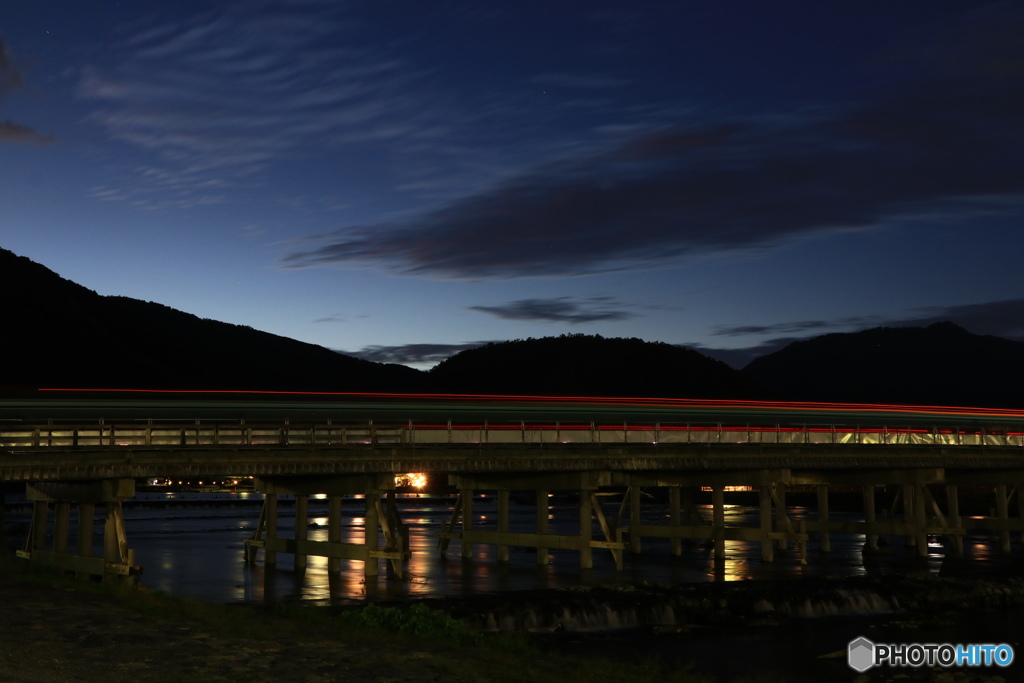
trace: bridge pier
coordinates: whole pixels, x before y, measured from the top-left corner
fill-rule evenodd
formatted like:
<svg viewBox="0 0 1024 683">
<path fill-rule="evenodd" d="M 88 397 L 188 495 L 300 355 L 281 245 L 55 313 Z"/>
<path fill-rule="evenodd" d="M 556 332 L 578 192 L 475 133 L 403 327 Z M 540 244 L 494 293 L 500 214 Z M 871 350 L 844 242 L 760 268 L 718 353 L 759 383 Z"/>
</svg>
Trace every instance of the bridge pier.
<svg viewBox="0 0 1024 683">
<path fill-rule="evenodd" d="M 387 473 L 380 474 L 315 477 L 291 476 L 258 478 L 254 480 L 255 490 L 265 495 L 260 521 L 252 537 L 246 540 L 245 560 L 253 563 L 260 548 L 264 549 L 264 563 L 269 566 L 275 566 L 278 552 L 293 554 L 295 570 L 302 571 L 307 567 L 309 556 L 328 558 L 328 571 L 340 571 L 342 558 L 364 562 L 364 577 L 378 577 L 378 559 L 391 560 L 392 571 L 400 578 L 404 574 L 404 562 L 408 557 L 407 530 L 400 517 L 393 496 L 394 476 Z M 341 515 L 342 495 L 364 495 L 365 510 L 363 543 L 341 542 Z M 329 501 L 328 526 L 328 541 L 313 541 L 308 538 L 308 507 L 309 495 L 326 494 Z M 279 495 L 295 495 L 295 531 L 292 539 L 278 536 L 278 499 Z M 385 491 L 389 497 L 386 511 L 379 495 Z M 379 545 L 381 530 L 386 538 L 386 546 L 382 551 Z"/>
<path fill-rule="evenodd" d="M 132 580 L 142 571 L 135 563 L 134 550 L 128 548 L 122 502 L 135 496 L 134 480 L 128 479 L 73 482 L 41 482 L 26 484 L 26 496 L 33 504 L 32 518 L 24 549 L 17 552 L 19 557 L 73 572 L 80 576 L 94 576 L 106 581 L 115 581 L 127 577 Z M 97 503 L 104 504 L 105 510 L 102 557 L 94 557 L 92 551 L 95 509 Z M 70 509 L 73 502 L 78 506 L 78 540 L 76 553 L 68 552 L 70 521 Z M 49 510 L 51 501 L 54 505 L 53 541 L 51 550 L 46 549 L 49 531 Z"/>
<path fill-rule="evenodd" d="M 785 485 L 793 478 L 789 470 L 724 470 L 687 473 L 677 472 L 615 473 L 612 478 L 612 485 L 625 486 L 630 496 L 641 488 L 667 488 L 669 504 L 669 525 L 646 524 L 640 517 L 637 505 L 631 503 L 629 526 L 617 529 L 619 535 L 628 534 L 631 548 L 639 548 L 644 537 L 669 539 L 671 552 L 674 556 L 684 540 L 700 540 L 713 543 L 715 564 L 721 566 L 726 558 L 726 541 L 755 541 L 760 543 L 762 561 L 774 562 L 773 542 L 793 541 L 801 551 L 801 557 L 805 559 L 808 534 L 795 528 L 785 509 Z M 727 486 L 747 486 L 759 492 L 759 522 L 757 528 L 727 527 L 725 521 L 725 490 Z M 693 490 L 700 486 L 712 488 L 712 518 L 710 522 L 703 520 L 693 503 Z"/>
<path fill-rule="evenodd" d="M 536 548 L 538 565 L 547 565 L 549 549 L 569 549 L 578 551 L 581 570 L 593 568 L 593 548 L 606 548 L 610 550 L 618 568 L 622 568 L 622 551 L 626 546 L 620 540 L 614 523 L 609 522 L 595 493 L 599 486 L 607 483 L 609 473 L 581 472 L 577 473 L 533 473 L 449 475 L 449 483 L 460 491 L 451 520 L 438 534 L 440 552 L 444 555 L 452 538 L 460 540 L 462 558 L 471 558 L 473 545 L 478 543 L 497 546 L 498 562 L 507 562 L 509 546 Z M 548 492 L 552 490 L 570 490 L 578 493 L 579 531 L 577 535 L 548 534 L 549 510 Z M 510 531 L 508 521 L 508 498 L 511 491 L 533 491 L 537 505 L 536 532 Z M 472 509 L 473 492 L 478 490 L 495 491 L 498 499 L 498 523 L 495 531 L 474 528 Z M 595 519 L 604 536 L 604 540 L 594 540 L 593 533 Z M 461 516 L 460 530 L 455 530 Z"/>
</svg>

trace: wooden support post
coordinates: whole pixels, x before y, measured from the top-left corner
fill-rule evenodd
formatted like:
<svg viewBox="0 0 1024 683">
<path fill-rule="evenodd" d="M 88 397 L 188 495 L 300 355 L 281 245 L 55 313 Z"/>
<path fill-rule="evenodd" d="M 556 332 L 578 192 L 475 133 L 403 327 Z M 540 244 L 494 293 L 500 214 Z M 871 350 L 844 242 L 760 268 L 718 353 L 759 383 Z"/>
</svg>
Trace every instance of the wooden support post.
<svg viewBox="0 0 1024 683">
<path fill-rule="evenodd" d="M 1007 489 L 1006 484 L 998 484 L 995 491 L 996 497 L 996 507 L 997 519 L 1001 522 L 1001 527 L 998 535 L 1002 552 L 1006 553 L 1010 552 L 1010 533 L 1007 527 L 1008 519 L 1008 510 Z"/>
<path fill-rule="evenodd" d="M 760 541 L 761 547 L 761 557 L 764 562 L 774 562 L 774 550 L 771 538 L 769 536 L 772 532 L 772 506 L 770 485 L 762 485 L 760 488 L 760 528 L 762 536 Z"/>
<path fill-rule="evenodd" d="M 634 486 L 629 488 L 630 502 L 630 549 L 632 554 L 640 554 L 642 551 L 642 539 L 638 530 L 642 524 L 641 517 L 641 492 L 640 487 Z"/>
<path fill-rule="evenodd" d="M 78 506 L 78 538 L 77 551 L 79 556 L 86 557 L 91 557 L 93 552 L 93 539 L 95 524 L 95 504 L 91 503 L 80 503 Z"/>
<path fill-rule="evenodd" d="M 590 545 L 592 538 L 592 504 L 589 491 L 583 490 L 579 490 L 579 518 L 580 540 L 580 567 L 584 570 L 592 569 L 593 565 L 592 554 L 592 549 Z"/>
<path fill-rule="evenodd" d="M 49 502 L 44 500 L 38 500 L 33 502 L 33 512 L 30 530 L 30 537 L 27 544 L 28 550 L 41 550 L 45 548 L 48 532 Z"/>
<path fill-rule="evenodd" d="M 244 549 L 244 562 L 248 564 L 254 563 L 260 546 L 255 542 L 262 542 L 262 538 L 265 528 L 267 516 L 267 499 L 265 495 L 263 504 L 261 506 L 261 512 L 255 529 L 253 535 L 250 540 L 254 543 L 246 543 Z"/>
<path fill-rule="evenodd" d="M 379 495 L 374 492 L 366 492 L 365 497 L 364 530 L 364 542 L 367 552 L 366 559 L 364 563 L 364 578 L 378 577 L 378 559 L 369 555 L 369 551 L 379 550 L 379 535 L 378 528 L 379 522 L 377 509 L 379 502 Z"/>
<path fill-rule="evenodd" d="M 786 506 L 786 493 L 785 484 L 779 483 L 772 483 L 775 491 L 776 515 L 777 527 L 781 529 L 785 527 L 786 529 L 791 531 L 791 524 L 788 518 Z M 778 539 L 778 548 L 784 551 L 787 547 L 786 539 Z"/>
<path fill-rule="evenodd" d="M 451 518 L 446 530 L 442 522 L 442 531 L 453 532 L 461 514 L 463 497 L 460 491 L 453 507 Z M 439 538 L 438 545 L 441 557 L 444 557 L 450 542 L 450 537 Z"/>
<path fill-rule="evenodd" d="M 725 559 L 725 545 L 724 492 L 724 486 L 720 484 L 713 485 L 712 500 L 713 498 L 713 522 L 714 544 L 714 555 L 715 563 L 720 565 Z"/>
<path fill-rule="evenodd" d="M 1017 484 L 1017 496 L 1019 517 L 1022 524 L 1024 524 L 1024 491 L 1022 491 L 1022 484 Z M 1024 529 L 1022 529 L 1021 540 L 1024 541 Z M 2 532 L 0 532 L 0 540 L 2 540 Z M 2 498 L 0 498 L 0 502 L 2 502 Z"/>
<path fill-rule="evenodd" d="M 510 492 L 507 490 L 500 490 L 497 492 L 498 514 L 498 529 L 499 533 L 507 533 L 509 530 L 509 496 Z M 499 544 L 497 551 L 497 561 L 500 563 L 505 563 L 509 561 L 509 546 L 506 544 Z"/>
<path fill-rule="evenodd" d="M 271 567 L 276 566 L 277 552 L 270 549 L 269 542 L 278 538 L 278 501 L 277 494 L 265 494 L 264 502 L 266 514 L 265 524 L 266 538 L 268 545 L 264 550 L 264 564 Z"/>
<path fill-rule="evenodd" d="M 828 484 L 820 484 L 817 489 L 818 509 L 818 517 L 819 521 L 828 523 L 830 517 L 829 513 Z M 823 552 L 831 552 L 830 534 L 826 531 L 819 531 L 820 550 Z"/>
<path fill-rule="evenodd" d="M 104 503 L 106 509 L 104 531 L 104 563 L 109 564 L 129 564 L 130 556 L 124 523 L 123 510 L 121 502 L 108 502 Z M 103 573 L 103 582 L 118 580 L 118 574 Z"/>
<path fill-rule="evenodd" d="M 605 516 L 599 500 L 595 492 L 591 492 L 590 496 L 593 512 L 597 519 L 605 540 L 610 543 L 616 542 L 616 530 L 608 521 Z M 623 567 L 623 553 L 621 548 L 610 548 L 618 571 L 621 571 Z"/>
<path fill-rule="evenodd" d="M 803 567 L 807 565 L 807 546 L 808 544 L 806 538 L 806 520 L 800 519 L 797 526 L 798 533 L 803 537 L 795 542 L 799 552 L 800 559 L 800 563 Z"/>
<path fill-rule="evenodd" d="M 537 534 L 544 535 L 548 533 L 549 523 L 549 498 L 547 490 L 539 490 L 536 495 L 537 521 Z M 545 567 L 548 563 L 548 549 L 544 547 L 537 547 L 537 564 Z"/>
<path fill-rule="evenodd" d="M 55 552 L 62 553 L 66 553 L 68 546 L 70 511 L 71 503 L 64 501 L 58 501 L 55 505 L 55 513 L 54 536 L 53 548 Z"/>
<path fill-rule="evenodd" d="M 877 535 L 873 533 L 876 519 L 875 496 L 875 486 L 871 484 L 863 486 L 864 515 L 867 529 L 865 541 L 865 550 L 871 552 L 877 550 Z"/>
<path fill-rule="evenodd" d="M 294 537 L 297 541 L 301 540 L 303 541 L 308 540 L 308 509 L 309 499 L 307 495 L 296 494 L 295 505 L 295 533 Z M 298 571 L 303 571 L 307 568 L 308 560 L 308 556 L 299 550 L 297 543 L 294 559 L 294 569 Z"/>
<path fill-rule="evenodd" d="M 385 511 L 383 504 L 378 495 L 375 505 L 378 520 L 385 537 L 385 551 L 390 552 L 404 553 L 404 545 L 399 522 L 397 520 L 397 510 L 394 503 L 394 491 L 389 491 L 387 495 L 389 508 Z M 391 570 L 397 578 L 403 578 L 403 570 L 404 560 L 400 558 L 391 558 L 390 562 Z"/>
<path fill-rule="evenodd" d="M 961 520 L 959 512 L 958 487 L 955 483 L 947 485 L 947 505 L 949 513 L 950 523 L 955 527 L 959 528 L 961 525 Z M 963 537 L 956 533 L 951 539 L 954 557 L 959 558 L 963 558 Z"/>
<path fill-rule="evenodd" d="M 472 531 L 473 525 L 473 489 L 467 489 L 462 491 L 462 524 L 463 534 L 461 550 L 461 555 L 463 559 L 468 559 L 472 558 L 473 548 L 473 544 L 465 538 L 466 532 Z"/>
<path fill-rule="evenodd" d="M 903 495 L 904 521 L 910 529 L 913 529 L 915 516 L 914 509 L 914 484 L 907 483 L 902 486 Z M 912 534 L 905 537 L 905 540 L 907 548 L 916 546 L 916 536 Z"/>
<path fill-rule="evenodd" d="M 340 544 L 341 540 L 341 531 L 342 495 L 330 495 L 328 501 L 329 501 L 328 522 L 328 542 L 332 544 Z M 338 572 L 341 568 L 341 558 L 331 556 L 328 560 L 328 572 Z"/>
<path fill-rule="evenodd" d="M 676 486 L 669 487 L 669 512 L 670 524 L 673 528 L 678 527 L 681 523 L 681 513 L 680 488 Z M 670 539 L 670 551 L 673 556 L 680 556 L 682 551 L 682 543 L 679 537 L 675 536 Z"/>
<path fill-rule="evenodd" d="M 685 486 L 682 490 L 682 513 L 683 517 L 682 522 L 687 525 L 697 525 L 704 524 L 705 520 L 701 517 L 695 505 L 694 490 L 694 486 Z M 683 542 L 688 549 L 691 544 L 691 539 L 685 539 Z"/>
<path fill-rule="evenodd" d="M 924 492 L 925 484 L 916 484 L 914 495 L 914 529 L 915 543 L 917 547 L 917 555 L 922 558 L 928 556 L 928 544 L 926 531 L 927 523 L 926 496 Z"/>
</svg>

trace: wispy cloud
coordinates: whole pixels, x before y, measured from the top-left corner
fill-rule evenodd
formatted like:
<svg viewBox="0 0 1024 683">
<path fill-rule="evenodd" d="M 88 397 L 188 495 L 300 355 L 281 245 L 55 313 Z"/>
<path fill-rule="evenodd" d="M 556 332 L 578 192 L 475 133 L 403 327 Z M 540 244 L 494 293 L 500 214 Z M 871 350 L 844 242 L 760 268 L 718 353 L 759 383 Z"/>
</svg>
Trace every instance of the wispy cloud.
<svg viewBox="0 0 1024 683">
<path fill-rule="evenodd" d="M 629 84 L 629 80 L 611 75 L 552 72 L 533 76 L 529 80 L 534 83 L 565 88 L 588 89 L 601 89 L 619 87 Z"/>
<path fill-rule="evenodd" d="M 1024 340 L 1024 298 L 951 306 L 941 306 L 909 309 L 902 315 L 881 316 L 877 315 L 810 321 L 780 322 L 776 324 L 756 326 L 751 325 L 721 326 L 712 331 L 712 335 L 730 337 L 766 337 L 749 346 L 733 348 L 722 348 L 698 344 L 686 345 L 736 367 L 742 367 L 759 356 L 774 352 L 794 342 L 825 334 L 837 332 L 854 332 L 875 327 L 921 327 L 944 321 L 952 322 L 975 334 L 993 335 L 1010 339 Z"/>
<path fill-rule="evenodd" d="M 490 314 L 503 319 L 542 322 L 555 322 L 571 324 L 582 324 L 603 321 L 623 320 L 636 316 L 631 312 L 623 309 L 621 303 L 613 297 L 594 297 L 582 299 L 576 299 L 569 297 L 541 298 L 522 299 L 498 305 L 486 306 L 482 305 L 467 307 L 471 310 Z"/>
<path fill-rule="evenodd" d="M 17 63 L 10 48 L 0 35 L 0 98 L 22 88 L 24 83 L 23 71 L 19 63 Z"/>
<path fill-rule="evenodd" d="M 919 58 L 896 85 L 839 106 L 813 108 L 774 117 L 737 117 L 714 124 L 682 124 L 637 134 L 627 141 L 536 167 L 490 189 L 404 219 L 342 228 L 324 238 L 319 247 L 286 255 L 282 262 L 289 267 L 319 266 L 374 267 L 398 273 L 443 278 L 501 278 L 580 274 L 676 263 L 683 257 L 703 253 L 770 248 L 795 238 L 841 230 L 877 228 L 894 219 L 927 211 L 985 211 L 994 203 L 1024 210 L 1024 166 L 1019 161 L 1024 138 L 1024 42 L 1004 39 L 1009 34 L 1024 32 L 1024 12 L 1001 4 L 1000 11 L 972 15 L 970 30 L 934 35 L 922 53 L 927 56 L 941 47 L 942 61 Z"/>
<path fill-rule="evenodd" d="M 0 35 L 0 100 L 15 92 L 24 89 L 24 72 L 22 66 L 15 60 L 12 50 Z M 10 120 L 0 121 L 0 143 L 16 143 L 40 145 L 54 142 L 56 138 L 52 135 L 41 133 L 30 127 Z"/>
<path fill-rule="evenodd" d="M 32 128 L 8 120 L 6 121 L 0 121 L 0 142 L 33 144 L 36 145 L 48 144 L 53 142 L 57 139 L 52 135 L 40 133 Z"/>
<path fill-rule="evenodd" d="M 344 14 L 344 7 L 331 3 L 268 2 L 225 5 L 200 13 L 171 19 L 155 18 L 126 32 L 122 40 L 111 47 L 113 65 L 83 65 L 78 84 L 78 96 L 97 105 L 89 119 L 106 130 L 110 137 L 155 155 L 155 162 L 138 179 L 162 190 L 204 191 L 203 183 L 247 183 L 275 162 L 323 153 L 325 148 L 395 139 L 408 142 L 430 136 L 422 111 L 409 96 L 421 75 L 414 66 L 388 55 L 384 50 L 362 44 Z"/>
</svg>

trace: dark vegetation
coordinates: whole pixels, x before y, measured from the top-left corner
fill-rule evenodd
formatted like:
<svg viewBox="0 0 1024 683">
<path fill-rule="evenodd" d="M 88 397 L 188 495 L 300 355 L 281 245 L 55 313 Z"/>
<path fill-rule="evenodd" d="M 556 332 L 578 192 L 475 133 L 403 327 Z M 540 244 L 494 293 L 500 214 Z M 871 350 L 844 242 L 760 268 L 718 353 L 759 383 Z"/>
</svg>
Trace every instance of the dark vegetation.
<svg viewBox="0 0 1024 683">
<path fill-rule="evenodd" d="M 878 328 L 856 333 L 831 334 L 800 342 L 753 361 L 740 372 L 689 349 L 658 342 L 577 334 L 497 343 L 459 353 L 425 373 L 401 365 L 375 363 L 244 326 L 203 319 L 159 304 L 122 297 L 103 296 L 61 277 L 33 261 L 0 248 L 0 285 L 4 311 L 0 350 L 5 362 L 0 372 L 0 389 L 41 387 L 268 390 L 273 391 L 353 391 L 673 397 L 903 403 L 1024 408 L 1024 342 L 972 334 L 949 322 L 922 328 Z"/>
</svg>

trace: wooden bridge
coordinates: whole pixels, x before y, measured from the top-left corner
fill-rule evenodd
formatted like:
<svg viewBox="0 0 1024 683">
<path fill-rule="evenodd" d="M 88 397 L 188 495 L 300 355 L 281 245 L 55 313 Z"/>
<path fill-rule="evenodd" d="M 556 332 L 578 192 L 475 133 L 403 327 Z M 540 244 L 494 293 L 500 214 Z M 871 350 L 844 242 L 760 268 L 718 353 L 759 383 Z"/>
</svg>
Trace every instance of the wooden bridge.
<svg viewBox="0 0 1024 683">
<path fill-rule="evenodd" d="M 294 553 L 296 569 L 305 568 L 307 556 L 329 557 L 328 569 L 338 571 L 342 560 L 362 561 L 366 577 L 376 576 L 381 559 L 399 576 L 410 553 L 396 493 L 395 475 L 426 473 L 434 486 L 453 487 L 459 494 L 450 522 L 438 533 L 443 553 L 454 538 L 467 558 L 477 543 L 497 546 L 497 561 L 507 561 L 510 546 L 535 548 L 538 562 L 546 565 L 551 548 L 578 551 L 582 568 L 592 567 L 594 549 L 610 552 L 620 569 L 626 552 L 641 553 L 645 539 L 668 539 L 674 555 L 688 538 L 713 542 L 716 561 L 723 561 L 725 540 L 759 541 L 763 560 L 774 561 L 774 547 L 795 544 L 801 562 L 806 562 L 808 540 L 817 536 L 821 552 L 829 552 L 832 534 L 862 535 L 868 553 L 882 535 L 904 536 L 920 555 L 928 554 L 928 535 L 945 536 L 950 554 L 961 555 L 963 534 L 978 530 L 993 534 L 1003 550 L 1009 550 L 1012 532 L 1024 532 L 1024 428 L 1024 415 L 1014 411 L 733 402 L 635 402 L 593 399 L 489 402 L 483 398 L 432 399 L 401 406 L 412 417 L 396 421 L 394 404 L 317 402 L 280 407 L 283 419 L 267 420 L 268 407 L 250 404 L 164 404 L 157 417 L 137 418 L 138 403 L 48 406 L 56 416 L 44 419 L 22 412 L 0 419 L 0 482 L 23 482 L 35 508 L 23 556 L 80 573 L 109 576 L 130 575 L 139 571 L 128 544 L 121 504 L 134 496 L 135 480 L 250 477 L 266 498 L 257 531 L 247 543 L 246 559 L 252 561 L 262 547 L 266 564 L 275 564 L 277 553 Z M 757 527 L 725 526 L 725 488 L 738 486 L 759 493 L 760 515 Z M 578 499 L 578 534 L 549 534 L 550 492 L 569 492 Z M 834 487 L 861 489 L 864 521 L 832 521 L 828 495 Z M 537 502 L 536 529 L 528 534 L 509 531 L 509 497 L 512 492 L 530 492 Z M 364 542 L 341 543 L 341 504 L 345 496 L 358 498 L 365 511 Z M 309 496 L 326 495 L 329 500 L 328 541 L 311 541 L 305 535 Z M 495 492 L 498 504 L 497 530 L 473 528 L 473 492 Z M 664 488 L 667 524 L 648 524 L 640 519 L 641 491 Z M 817 519 L 793 520 L 785 496 L 794 487 L 816 491 Z M 969 518 L 960 514 L 960 488 L 965 486 L 991 497 L 993 515 Z M 296 496 L 296 537 L 278 536 L 277 505 L 281 495 Z M 105 507 L 104 557 L 92 557 L 94 506 Z M 705 520 L 695 502 L 695 491 L 711 488 L 711 518 Z M 78 509 L 78 544 L 69 549 L 71 506 Z M 83 420 L 82 411 L 102 409 L 121 418 Z M 259 419 L 214 417 L 233 409 Z M 886 501 L 875 500 L 881 487 L 896 494 Z M 608 495 L 621 494 L 615 509 L 606 509 Z M 354 419 L 352 412 L 377 413 L 376 419 Z M 184 420 L 179 416 L 189 409 L 203 417 Z M 1015 495 L 1019 516 L 1009 516 Z M 488 408 L 496 419 L 477 419 Z M 519 411 L 530 419 L 508 419 Z"/>
</svg>

